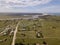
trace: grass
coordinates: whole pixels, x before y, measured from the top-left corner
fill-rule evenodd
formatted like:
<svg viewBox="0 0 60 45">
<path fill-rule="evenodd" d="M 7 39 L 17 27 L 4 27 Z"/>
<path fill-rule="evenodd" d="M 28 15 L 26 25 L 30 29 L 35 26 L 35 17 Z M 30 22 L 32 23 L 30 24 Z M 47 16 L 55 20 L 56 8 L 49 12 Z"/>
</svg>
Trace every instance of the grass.
<svg viewBox="0 0 60 45">
<path fill-rule="evenodd" d="M 49 45 L 60 45 L 60 16 L 50 16 L 52 17 L 48 17 L 44 19 L 30 20 L 31 21 L 27 20 L 20 20 L 20 23 L 17 34 L 16 43 L 21 43 L 21 42 L 26 45 L 29 43 L 30 45 L 34 45 L 32 44 L 35 43 L 43 44 L 43 41 L 47 41 L 45 42 Z M 39 32 L 37 31 L 42 31 L 42 33 L 44 37 L 45 38 L 37 38 L 36 36 L 36 32 Z M 24 27 L 22 26 L 23 24 L 26 25 L 27 28 L 30 28 L 28 29 L 27 29 L 24 31 L 23 31 L 20 29 Z M 34 23 L 36 27 L 35 26 L 35 30 L 34 27 L 33 29 Z M 20 35 L 22 34 L 25 34 L 25 36 Z M 37 26 L 40 25 L 40 27 Z"/>
<path fill-rule="evenodd" d="M 2 36 L 1 38 L 0 36 L 0 40 L 7 39 L 6 41 L 0 42 L 0 45 L 11 45 L 12 40 L 12 36 L 10 39 L 10 36 Z"/>
<path fill-rule="evenodd" d="M 22 39 L 18 39 L 17 38 L 16 43 L 22 43 L 26 45 L 29 43 L 30 45 L 34 45 L 32 44 L 37 43 L 42 44 L 43 40 L 41 39 L 33 39 L 29 38 L 26 38 Z M 24 40 L 24 41 L 23 42 L 23 40 Z"/>
<path fill-rule="evenodd" d="M 18 26 L 18 31 L 16 37 L 16 41 L 15 42 L 19 44 L 19 43 L 23 43 L 25 45 L 29 45 L 27 44 L 34 45 L 35 43 L 39 43 L 41 45 L 43 44 L 43 40 L 44 41 L 49 45 L 60 45 L 60 16 L 49 16 L 51 17 L 46 17 L 41 19 L 41 18 L 36 19 L 38 20 L 28 20 L 22 19 L 24 20 L 0 20 L 0 29 L 1 27 L 0 31 L 1 33 L 4 29 L 5 31 L 5 28 L 9 25 L 10 25 L 14 28 L 15 28 L 17 23 L 20 21 L 19 28 Z M 6 38 L 7 38 L 7 41 L 0 42 L 0 45 L 11 45 L 13 36 L 11 37 L 8 35 L 4 36 L 0 36 L 0 40 L 2 40 Z M 35 32 L 42 32 L 43 38 L 42 37 L 40 38 L 36 37 L 36 35 L 37 33 Z M 25 31 L 21 30 L 21 28 L 22 30 L 24 26 L 26 30 Z M 35 27 L 34 28 L 34 26 L 35 26 Z"/>
<path fill-rule="evenodd" d="M 49 39 L 45 39 L 48 44 L 49 45 L 60 45 L 60 39 L 56 38 L 47 38 Z"/>
</svg>

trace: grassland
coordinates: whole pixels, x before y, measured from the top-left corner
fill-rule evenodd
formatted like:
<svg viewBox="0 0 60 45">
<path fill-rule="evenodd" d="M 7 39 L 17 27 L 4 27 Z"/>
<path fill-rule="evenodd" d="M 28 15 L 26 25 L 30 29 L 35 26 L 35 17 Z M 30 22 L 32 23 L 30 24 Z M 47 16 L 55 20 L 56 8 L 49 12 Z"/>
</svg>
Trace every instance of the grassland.
<svg viewBox="0 0 60 45">
<path fill-rule="evenodd" d="M 39 44 L 40 45 L 44 45 L 43 41 L 44 42 L 46 42 L 46 45 L 60 45 L 60 16 L 43 16 L 45 17 L 34 19 L 21 19 L 15 20 L 17 19 L 13 20 L 10 20 L 10 17 L 9 20 L 0 20 L 0 33 L 5 30 L 6 30 L 6 28 L 10 27 L 11 29 L 15 29 L 16 26 L 19 21 L 20 23 L 18 26 L 18 31 L 16 37 L 15 45 L 34 45 Z M 13 34 L 11 37 L 8 33 L 8 35 L 0 35 L 0 38 L 1 43 L 0 41 L 0 45 L 11 45 L 13 37 Z M 1 40 L 5 40 L 3 41 L 1 41 Z M 19 17 L 19 16 L 18 15 L 18 17 Z M 15 16 L 15 18 L 16 18 L 16 17 Z M 5 18 L 4 17 L 4 19 L 5 19 Z M 38 35 L 39 35 L 39 36 L 38 37 Z"/>
<path fill-rule="evenodd" d="M 38 42 L 40 45 L 45 45 L 43 44 L 44 41 L 47 43 L 47 45 L 60 45 L 60 16 L 48 16 L 43 18 L 34 19 L 34 20 L 20 20 L 20 24 L 18 29 L 18 32 L 17 32 L 16 45 L 21 45 L 22 44 L 22 45 L 36 45 Z M 37 33 L 36 32 L 41 32 L 43 36 L 43 37 L 40 36 L 40 38 L 37 37 L 36 35 Z M 41 34 L 40 35 L 41 35 Z"/>
</svg>

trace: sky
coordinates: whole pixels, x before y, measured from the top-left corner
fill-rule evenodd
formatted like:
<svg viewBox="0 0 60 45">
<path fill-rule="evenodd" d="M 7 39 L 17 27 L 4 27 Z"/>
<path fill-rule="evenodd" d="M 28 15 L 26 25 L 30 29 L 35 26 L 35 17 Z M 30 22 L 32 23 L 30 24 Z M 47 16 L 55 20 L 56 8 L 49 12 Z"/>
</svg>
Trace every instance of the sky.
<svg viewBox="0 0 60 45">
<path fill-rule="evenodd" d="M 25 14 L 25 12 L 30 13 L 60 13 L 60 0 L 0 0 L 0 12 L 7 12 L 20 13 L 24 12 Z"/>
</svg>

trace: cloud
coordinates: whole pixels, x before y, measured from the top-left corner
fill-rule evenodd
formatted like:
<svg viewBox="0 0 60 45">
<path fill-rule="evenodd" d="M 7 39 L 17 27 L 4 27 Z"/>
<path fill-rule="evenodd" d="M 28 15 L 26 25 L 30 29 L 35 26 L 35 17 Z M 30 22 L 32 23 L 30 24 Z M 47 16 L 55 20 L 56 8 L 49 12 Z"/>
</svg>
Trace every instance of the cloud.
<svg viewBox="0 0 60 45">
<path fill-rule="evenodd" d="M 41 8 L 34 10 L 37 12 L 49 13 L 60 13 L 60 6 L 58 5 L 52 5 L 50 6 L 49 6 Z"/>
<path fill-rule="evenodd" d="M 52 1 L 53 0 L 0 0 L 0 12 L 41 12 L 39 13 L 43 12 L 47 12 L 45 13 L 50 12 L 60 12 L 60 5 L 52 5 L 54 4 L 50 5 L 48 4 L 47 6 L 43 6 L 39 8 L 40 7 L 35 7 L 33 8 L 33 6 L 42 5 L 46 4 Z M 30 7 L 31 5 L 32 7 L 32 8 Z M 23 7 L 23 8 L 22 9 L 22 7 Z M 27 8 L 26 9 L 26 7 L 27 7 Z M 28 7 L 29 7 L 29 8 L 28 9 Z"/>
<path fill-rule="evenodd" d="M 27 13 L 31 12 L 36 13 L 34 12 L 39 13 L 60 13 L 60 6 L 58 5 L 50 5 L 45 7 L 33 9 L 22 9 L 24 8 L 16 9 L 11 9 L 7 8 L 9 9 L 5 8 L 0 8 L 1 11 L 0 12 L 15 12 L 13 13 L 17 12 L 15 13 L 22 12 L 29 12 Z"/>
<path fill-rule="evenodd" d="M 0 6 L 8 8 L 19 7 L 23 7 L 34 6 L 44 4 L 48 3 L 53 0 L 0 0 Z"/>
</svg>

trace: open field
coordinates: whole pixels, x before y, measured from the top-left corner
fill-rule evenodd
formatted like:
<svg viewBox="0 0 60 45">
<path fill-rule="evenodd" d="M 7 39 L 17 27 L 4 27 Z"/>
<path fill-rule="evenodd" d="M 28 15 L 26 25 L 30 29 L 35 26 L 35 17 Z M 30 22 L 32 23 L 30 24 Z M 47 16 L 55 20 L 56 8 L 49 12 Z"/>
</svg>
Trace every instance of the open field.
<svg viewBox="0 0 60 45">
<path fill-rule="evenodd" d="M 13 19 L 13 16 L 11 16 L 11 18 L 9 17 L 9 20 L 5 17 L 5 18 L 3 18 L 3 20 L 0 20 L 0 45 L 12 45 L 13 38 L 15 33 L 14 32 L 16 30 L 16 27 L 17 27 L 17 33 L 16 33 L 16 37 L 15 38 L 17 39 L 15 40 L 15 45 L 45 45 L 46 44 L 46 45 L 60 45 L 60 16 L 44 16 L 44 17 L 40 17 L 35 19 L 17 19 L 15 15 L 14 19 Z M 23 17 L 23 18 L 27 18 L 27 17 Z M 11 21 L 10 19 L 12 19 Z M 11 32 L 13 32 L 12 34 Z M 20 18 L 19 16 L 18 17 Z M 3 16 L 4 17 L 4 16 Z M 8 17 L 8 16 L 7 17 Z M 21 18 L 22 18 L 22 17 Z M 2 18 L 1 19 L 2 19 Z M 19 24 L 18 23 L 19 23 Z M 18 25 L 17 24 L 18 24 Z M 18 26 L 18 27 L 17 26 Z"/>
<path fill-rule="evenodd" d="M 40 44 L 41 45 L 45 45 L 43 42 L 47 43 L 45 44 L 48 45 L 60 45 L 60 16 L 53 16 L 49 17 L 49 16 L 41 19 L 40 18 L 32 20 L 20 20 L 20 24 L 18 30 L 16 37 L 16 45 L 35 45 Z M 40 36 L 37 35 L 38 32 L 38 35 L 40 31 Z"/>
</svg>

